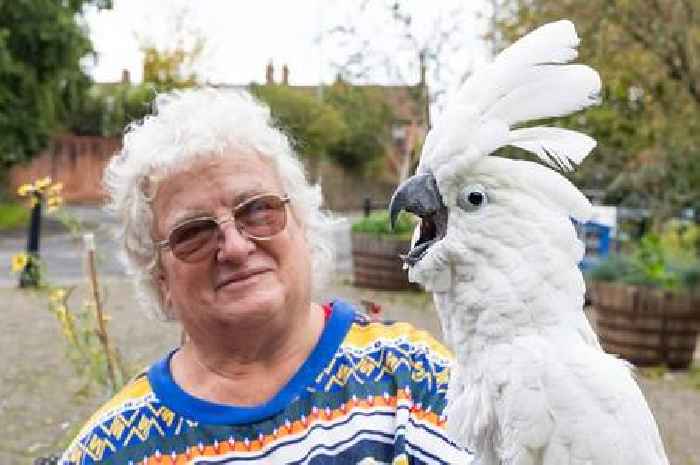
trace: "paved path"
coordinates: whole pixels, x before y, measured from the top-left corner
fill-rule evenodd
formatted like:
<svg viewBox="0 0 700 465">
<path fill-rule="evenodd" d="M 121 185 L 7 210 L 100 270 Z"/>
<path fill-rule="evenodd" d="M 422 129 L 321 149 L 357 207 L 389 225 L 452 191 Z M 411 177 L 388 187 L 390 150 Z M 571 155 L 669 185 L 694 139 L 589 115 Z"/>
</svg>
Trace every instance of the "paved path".
<svg viewBox="0 0 700 465">
<path fill-rule="evenodd" d="M 71 364 L 67 361 L 63 340 L 54 317 L 46 311 L 46 299 L 44 295 L 30 291 L 13 289 L 0 289 L 0 299 L 3 303 L 0 319 L 1 334 L 0 343 L 0 465 L 29 465 L 33 458 L 62 449 L 84 421 L 107 398 L 105 393 L 81 390 L 82 384 L 72 375 Z M 135 302 L 132 290 L 126 279 L 114 277 L 102 281 L 107 290 L 106 309 L 111 318 L 109 325 L 112 337 L 133 370 L 138 370 L 160 357 L 178 343 L 179 331 L 177 324 L 150 320 Z M 641 386 L 660 425 L 663 437 L 673 465 L 700 465 L 700 392 L 686 387 L 687 375 L 675 374 L 659 379 L 640 379 Z M 369 299 L 381 304 L 386 311 L 385 318 L 408 321 L 438 336 L 440 332 L 429 295 L 418 292 L 394 292 L 357 289 L 341 281 L 319 291 L 317 298 L 323 300 L 335 295 L 357 304 L 362 299 Z M 86 295 L 87 289 L 81 284 L 70 298 L 77 305 Z"/>
<path fill-rule="evenodd" d="M 67 230 L 54 220 L 50 220 L 45 224 L 41 226 L 45 229 L 40 238 L 40 256 L 46 267 L 48 281 L 52 282 L 71 283 L 83 279 L 84 273 L 84 249 L 81 237 L 73 237 Z M 118 276 L 124 276 L 124 270 L 115 253 L 118 249 L 115 237 L 116 227 L 116 220 L 98 207 L 70 207 L 66 210 L 82 222 L 84 231 L 94 233 L 98 255 L 98 270 L 101 275 Z M 3 272 L 0 276 L 0 287 L 12 287 L 17 285 L 17 277 L 10 274 L 9 265 L 12 255 L 25 250 L 26 246 L 26 234 L 22 231 L 15 231 L 11 233 L 4 233 L 0 235 L 0 260 Z"/>
</svg>

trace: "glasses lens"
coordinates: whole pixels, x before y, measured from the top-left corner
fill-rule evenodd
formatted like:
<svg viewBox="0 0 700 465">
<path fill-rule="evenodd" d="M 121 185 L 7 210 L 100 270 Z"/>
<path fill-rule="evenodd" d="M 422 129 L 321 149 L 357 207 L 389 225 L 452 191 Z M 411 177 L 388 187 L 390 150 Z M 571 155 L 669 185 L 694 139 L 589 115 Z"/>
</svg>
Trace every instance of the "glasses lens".
<svg viewBox="0 0 700 465">
<path fill-rule="evenodd" d="M 207 256 L 216 245 L 216 235 L 218 227 L 217 223 L 211 219 L 198 219 L 183 224 L 172 231 L 169 238 L 169 243 L 172 251 L 176 257 L 184 261 L 196 261 Z"/>
<path fill-rule="evenodd" d="M 286 216 L 285 201 L 279 197 L 273 196 L 264 196 L 250 201 L 237 209 L 235 216 L 238 227 L 247 235 L 253 238 L 268 238 L 277 234 L 285 228 L 286 224 Z"/>
</svg>

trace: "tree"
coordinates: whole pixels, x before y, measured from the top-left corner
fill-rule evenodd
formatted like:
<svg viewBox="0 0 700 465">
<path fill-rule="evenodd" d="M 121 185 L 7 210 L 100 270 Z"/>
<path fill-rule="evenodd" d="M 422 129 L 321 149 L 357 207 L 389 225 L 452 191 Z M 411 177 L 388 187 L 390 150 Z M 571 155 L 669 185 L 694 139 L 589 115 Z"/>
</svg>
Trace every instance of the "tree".
<svg viewBox="0 0 700 465">
<path fill-rule="evenodd" d="M 399 2 L 395 0 L 365 0 L 352 9 L 348 15 L 328 30 L 325 38 L 341 58 L 333 63 L 343 78 L 353 83 L 384 82 L 412 85 L 430 82 L 430 95 L 423 95 L 419 88 L 413 98 L 428 98 L 433 103 L 444 93 L 456 74 L 464 74 L 468 72 L 463 61 L 454 54 L 464 50 L 467 20 L 464 9 L 459 5 L 432 9 L 437 13 L 430 15 L 416 15 L 415 2 Z"/>
<path fill-rule="evenodd" d="M 190 13 L 188 7 L 181 7 L 174 10 L 166 21 L 168 44 L 164 46 L 158 46 L 154 40 L 146 35 L 141 36 L 141 50 L 144 56 L 143 73 L 143 81 L 154 85 L 158 91 L 167 91 L 178 88 L 191 87 L 198 83 L 196 68 L 203 57 L 206 46 L 206 38 L 200 29 L 189 23 Z"/>
<path fill-rule="evenodd" d="M 700 0 L 592 0 L 584 3 L 573 0 L 498 0 L 501 10 L 497 13 L 495 38 L 502 40 L 498 48 L 545 22 L 569 17 L 576 25 L 582 40 L 580 60 L 598 69 L 604 79 L 603 105 L 563 120 L 560 124 L 588 132 L 598 139 L 599 147 L 583 164 L 575 177 L 585 187 L 605 190 L 607 201 L 624 205 L 651 208 L 657 222 L 676 214 L 681 207 L 700 207 L 700 122 L 697 117 L 700 110 L 700 65 L 695 58 L 700 50 Z"/>
<path fill-rule="evenodd" d="M 69 115 L 66 121 L 66 128 L 75 134 L 80 135 L 101 136 L 110 137 L 122 135 L 126 126 L 133 121 L 142 119 L 152 111 L 152 102 L 158 90 L 155 84 L 147 82 L 137 85 L 129 83 L 103 84 L 95 84 L 82 96 L 78 108 Z"/>
<path fill-rule="evenodd" d="M 272 116 L 276 121 L 278 126 L 290 135 L 297 151 L 302 157 L 310 159 L 318 159 L 327 154 L 328 148 L 339 141 L 347 130 L 344 119 L 336 109 L 320 101 L 312 94 L 284 85 L 252 85 L 251 90 L 253 94 L 266 103 L 270 107 Z"/>
<path fill-rule="evenodd" d="M 163 35 L 169 39 L 166 46 L 157 43 L 154 31 L 142 32 L 139 38 L 143 55 L 143 83 L 136 85 L 126 82 L 114 84 L 109 83 L 93 84 L 88 91 L 82 94 L 75 108 L 68 117 L 66 123 L 66 128 L 78 135 L 120 136 L 127 125 L 133 121 L 141 119 L 151 112 L 153 100 L 157 93 L 175 89 L 196 86 L 199 80 L 196 69 L 204 54 L 206 43 L 203 33 L 189 22 L 189 10 L 185 6 L 173 9 L 161 24 L 164 28 Z"/>
<path fill-rule="evenodd" d="M 431 107 L 440 107 L 440 99 L 456 76 L 465 77 L 469 71 L 469 63 L 473 57 L 472 51 L 464 45 L 468 38 L 467 30 L 469 22 L 462 5 L 456 2 L 450 5 L 443 1 L 438 7 L 421 11 L 417 7 L 419 2 L 399 2 L 395 0 L 366 0 L 358 4 L 353 4 L 347 16 L 329 29 L 324 38 L 329 45 L 336 49 L 334 54 L 342 58 L 333 63 L 342 78 L 354 84 L 387 83 L 404 85 L 409 90 L 408 97 L 419 111 L 419 123 L 429 128 Z M 396 170 L 399 182 L 417 163 L 420 152 L 419 143 L 402 150 L 402 158 Z"/>
<path fill-rule="evenodd" d="M 59 2 L 52 0 L 28 0 L 18 1 L 0 0 L 0 172 L 5 172 L 11 165 L 28 160 L 47 145 L 49 138 L 78 103 L 81 95 L 90 86 L 90 80 L 81 67 L 81 61 L 91 55 L 92 49 L 82 17 L 83 10 L 90 4 L 104 9 L 111 7 L 111 0 L 70 0 Z"/>
<path fill-rule="evenodd" d="M 251 92 L 268 105 L 278 126 L 290 135 L 298 152 L 314 166 L 322 158 L 327 158 L 348 170 L 358 173 L 363 173 L 371 169 L 376 161 L 382 158 L 390 139 L 390 131 L 393 115 L 381 89 L 349 85 L 339 80 L 324 92 L 323 100 L 319 100 L 311 88 L 297 88 L 284 85 L 251 85 Z"/>
<path fill-rule="evenodd" d="M 336 142 L 328 148 L 328 155 L 330 159 L 349 170 L 360 173 L 372 168 L 376 161 L 382 158 L 391 140 L 390 130 L 394 117 L 390 107 L 386 101 L 381 88 L 373 87 L 352 86 L 339 80 L 324 93 L 325 101 L 340 113 L 347 129 Z"/>
</svg>

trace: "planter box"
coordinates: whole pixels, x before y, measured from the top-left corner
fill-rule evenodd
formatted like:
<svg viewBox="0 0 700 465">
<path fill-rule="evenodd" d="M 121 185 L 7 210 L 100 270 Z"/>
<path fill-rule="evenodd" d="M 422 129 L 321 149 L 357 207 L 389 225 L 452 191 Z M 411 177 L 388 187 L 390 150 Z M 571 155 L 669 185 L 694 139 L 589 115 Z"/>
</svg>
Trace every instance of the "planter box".
<svg viewBox="0 0 700 465">
<path fill-rule="evenodd" d="M 389 290 L 419 289 L 416 284 L 409 283 L 406 270 L 403 270 L 403 263 L 399 255 L 407 253 L 410 248 L 410 241 L 386 236 L 352 232 L 352 253 L 354 285 L 358 287 Z"/>
<path fill-rule="evenodd" d="M 636 365 L 643 366 L 664 364 L 673 369 L 686 369 L 690 366 L 700 330 L 700 298 L 699 294 L 683 293 L 674 293 L 657 289 L 604 282 L 590 282 L 589 287 L 597 331 L 602 345 L 607 352 L 616 354 Z"/>
</svg>

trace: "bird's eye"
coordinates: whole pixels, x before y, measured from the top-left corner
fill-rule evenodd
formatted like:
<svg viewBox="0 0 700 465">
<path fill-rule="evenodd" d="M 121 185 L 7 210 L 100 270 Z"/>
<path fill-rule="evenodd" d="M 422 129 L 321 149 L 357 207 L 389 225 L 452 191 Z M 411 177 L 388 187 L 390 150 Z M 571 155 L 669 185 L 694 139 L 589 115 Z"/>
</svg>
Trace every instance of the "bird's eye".
<svg viewBox="0 0 700 465">
<path fill-rule="evenodd" d="M 476 211 L 486 205 L 488 201 L 488 198 L 482 185 L 470 185 L 463 189 L 459 194 L 457 198 L 457 203 L 460 208 L 468 212 Z"/>
</svg>

